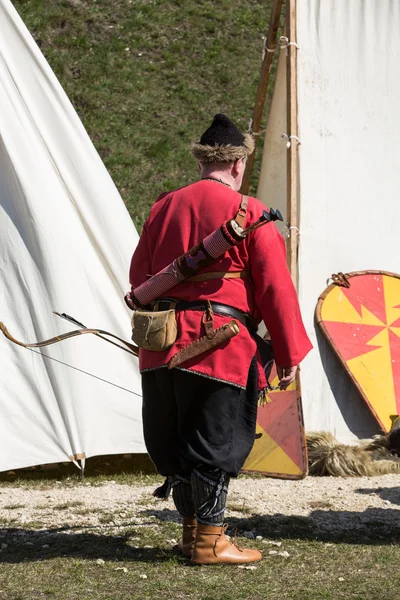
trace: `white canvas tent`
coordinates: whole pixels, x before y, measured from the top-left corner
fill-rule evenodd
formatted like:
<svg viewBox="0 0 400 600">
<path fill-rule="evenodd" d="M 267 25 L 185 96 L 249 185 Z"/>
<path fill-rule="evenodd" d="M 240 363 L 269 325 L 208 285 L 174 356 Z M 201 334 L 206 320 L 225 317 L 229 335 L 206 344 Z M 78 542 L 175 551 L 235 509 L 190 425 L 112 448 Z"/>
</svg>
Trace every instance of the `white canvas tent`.
<svg viewBox="0 0 400 600">
<path fill-rule="evenodd" d="M 291 45 L 280 50 L 279 68 L 266 134 L 258 195 L 266 204 L 282 209 L 290 224 L 290 261 L 298 271 L 299 297 L 306 325 L 315 349 L 302 364 L 302 388 L 306 430 L 326 429 L 344 441 L 375 433 L 378 429 L 355 389 L 314 325 L 314 307 L 332 272 L 369 269 L 400 272 L 397 225 L 400 215 L 400 205 L 396 199 L 400 172 L 398 160 L 400 80 L 397 67 L 400 50 L 400 7 L 397 0 L 299 0 L 287 0 L 286 36 Z M 138 237 L 122 201 L 65 94 L 9 1 L 0 0 L 0 273 L 0 318 L 16 338 L 26 341 L 46 339 L 71 328 L 51 313 L 54 309 L 71 314 L 88 326 L 105 329 L 126 338 L 130 329 L 129 314 L 121 298 L 126 290 L 129 260 Z M 0 470 L 106 454 L 144 451 L 141 422 L 141 392 L 136 359 L 92 336 L 82 336 L 36 352 L 20 348 L 0 336 Z M 298 136 L 301 146 L 294 136 L 289 150 L 281 134 Z M 274 11 L 283 2 L 274 0 Z"/>
<path fill-rule="evenodd" d="M 130 315 L 122 300 L 128 284 L 129 261 L 138 239 L 137 232 L 117 191 L 74 110 L 54 75 L 9 0 L 0 0 L 0 11 L 0 317 L 14 337 L 25 342 L 44 340 L 74 328 L 52 314 L 53 310 L 69 313 L 89 327 L 104 329 L 126 339 L 130 330 Z M 141 421 L 141 392 L 137 359 L 94 336 L 85 335 L 36 351 L 30 351 L 10 343 L 5 337 L 0 336 L 0 471 L 103 454 L 144 452 Z"/>
<path fill-rule="evenodd" d="M 290 226 L 289 258 L 298 287 L 303 318 L 315 348 L 302 365 L 301 378 L 306 430 L 328 430 L 344 442 L 377 433 L 378 427 L 341 366 L 314 325 L 314 309 L 331 273 L 370 270 L 400 271 L 399 233 L 400 203 L 397 199 L 400 182 L 400 161 L 398 147 L 400 136 L 400 76 L 398 67 L 400 56 L 400 3 L 396 0 L 298 0 L 287 1 L 286 34 L 290 45 L 281 49 L 276 83 L 266 131 L 258 197 L 268 205 L 279 207 L 285 214 Z M 292 136 L 290 149 L 283 135 Z"/>
</svg>

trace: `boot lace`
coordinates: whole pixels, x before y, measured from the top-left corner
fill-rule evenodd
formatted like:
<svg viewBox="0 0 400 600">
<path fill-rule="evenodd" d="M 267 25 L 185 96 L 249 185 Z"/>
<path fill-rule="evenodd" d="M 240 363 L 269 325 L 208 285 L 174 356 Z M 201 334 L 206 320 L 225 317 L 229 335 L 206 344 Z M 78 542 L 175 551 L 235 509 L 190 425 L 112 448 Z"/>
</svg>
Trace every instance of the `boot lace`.
<svg viewBox="0 0 400 600">
<path fill-rule="evenodd" d="M 244 548 L 240 546 L 237 540 L 237 536 L 238 528 L 236 528 L 234 534 L 234 538 L 232 542 L 231 543 L 241 552 L 245 551 L 244 550 Z"/>
<path fill-rule="evenodd" d="M 215 541 L 213 551 L 214 551 L 214 555 L 217 556 L 217 545 L 222 536 L 225 535 L 228 527 L 228 524 L 224 524 L 221 529 L 220 533 Z M 234 539 L 233 540 L 229 540 L 232 545 L 236 547 L 236 549 L 243 553 L 244 549 L 244 548 L 239 545 L 237 541 L 237 533 L 238 529 L 236 528 L 234 535 Z"/>
</svg>

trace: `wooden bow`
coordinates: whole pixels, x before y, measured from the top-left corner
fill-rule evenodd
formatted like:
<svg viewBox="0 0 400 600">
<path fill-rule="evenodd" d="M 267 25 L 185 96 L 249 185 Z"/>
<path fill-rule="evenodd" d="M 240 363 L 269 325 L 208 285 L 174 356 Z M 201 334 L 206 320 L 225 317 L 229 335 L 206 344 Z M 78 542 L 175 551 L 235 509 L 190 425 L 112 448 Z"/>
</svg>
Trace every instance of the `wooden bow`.
<svg viewBox="0 0 400 600">
<path fill-rule="evenodd" d="M 106 331 L 99 329 L 86 329 L 88 328 L 74 330 L 46 340 L 34 343 L 25 343 L 18 340 L 10 334 L 3 322 L 0 322 L 0 329 L 7 339 L 20 346 L 27 348 L 39 348 L 54 344 L 79 335 L 88 334 L 93 334 L 110 343 L 135 356 L 138 356 L 138 348 L 134 345 Z M 122 343 L 125 347 L 121 346 L 108 338 L 112 338 Z"/>
</svg>

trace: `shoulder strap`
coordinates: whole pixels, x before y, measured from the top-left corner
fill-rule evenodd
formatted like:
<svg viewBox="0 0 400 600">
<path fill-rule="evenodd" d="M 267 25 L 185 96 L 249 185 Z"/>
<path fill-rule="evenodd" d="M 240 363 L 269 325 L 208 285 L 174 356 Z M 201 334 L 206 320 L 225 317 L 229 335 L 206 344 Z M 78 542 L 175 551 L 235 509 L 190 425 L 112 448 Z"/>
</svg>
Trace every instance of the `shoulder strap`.
<svg viewBox="0 0 400 600">
<path fill-rule="evenodd" d="M 238 211 L 235 217 L 235 220 L 242 229 L 244 229 L 247 215 L 248 197 L 248 196 L 243 195 L 242 197 L 240 206 Z"/>
</svg>

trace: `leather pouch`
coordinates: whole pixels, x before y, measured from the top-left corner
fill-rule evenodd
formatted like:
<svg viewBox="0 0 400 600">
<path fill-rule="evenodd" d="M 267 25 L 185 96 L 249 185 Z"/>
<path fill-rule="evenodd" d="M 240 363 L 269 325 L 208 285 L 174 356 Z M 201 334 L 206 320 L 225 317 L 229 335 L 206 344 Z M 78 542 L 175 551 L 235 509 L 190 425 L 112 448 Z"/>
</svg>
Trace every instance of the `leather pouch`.
<svg viewBox="0 0 400 600">
<path fill-rule="evenodd" d="M 159 352 L 169 349 L 174 343 L 177 337 L 177 328 L 175 310 L 170 309 L 165 311 L 151 311 L 135 310 L 132 317 L 132 340 L 141 348 L 152 351 Z"/>
</svg>

